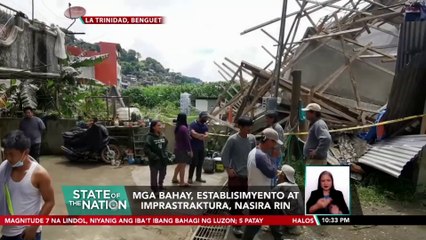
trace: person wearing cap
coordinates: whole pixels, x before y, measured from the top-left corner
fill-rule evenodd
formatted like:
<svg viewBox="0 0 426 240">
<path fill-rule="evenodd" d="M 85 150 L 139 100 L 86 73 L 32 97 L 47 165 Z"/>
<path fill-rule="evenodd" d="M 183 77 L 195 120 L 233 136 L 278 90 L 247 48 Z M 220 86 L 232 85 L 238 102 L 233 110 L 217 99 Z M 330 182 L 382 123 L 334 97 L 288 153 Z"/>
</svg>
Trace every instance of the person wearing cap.
<svg viewBox="0 0 426 240">
<path fill-rule="evenodd" d="M 294 197 L 294 193 L 299 193 L 297 198 L 287 198 L 283 200 L 290 203 L 291 209 L 284 209 L 280 210 L 276 209 L 270 210 L 269 215 L 304 215 L 303 206 L 303 200 L 301 192 L 295 180 L 295 170 L 289 165 L 283 165 L 280 171 L 279 170 L 277 175 L 278 181 L 278 185 L 273 188 L 272 191 L 277 192 L 283 192 L 285 196 L 289 196 L 290 192 Z M 243 240 L 252 240 L 259 231 L 261 227 L 260 225 L 253 225 L 247 226 L 244 232 Z M 282 235 L 282 232 L 280 232 L 280 226 L 271 226 L 270 228 L 271 232 L 275 239 L 281 239 Z M 284 230 L 288 233 L 294 235 L 301 235 L 301 229 L 297 227 L 291 227 L 283 226 Z M 270 199 L 271 206 L 274 206 L 274 199 Z"/>
<path fill-rule="evenodd" d="M 278 174 L 278 185 L 271 191 L 282 192 L 286 195 L 284 196 L 289 196 L 289 192 L 294 192 L 292 193 L 299 192 L 297 199 L 293 198 L 289 199 L 285 199 L 285 201 L 290 203 L 291 209 L 283 209 L 281 213 L 285 215 L 304 215 L 304 203 L 301 191 L 295 179 L 295 172 L 294 168 L 289 165 L 283 165 L 280 172 Z M 284 233 L 287 233 L 293 235 L 298 235 L 302 234 L 302 229 L 298 226 L 283 226 Z"/>
<path fill-rule="evenodd" d="M 25 116 L 21 121 L 19 125 L 19 129 L 24 132 L 25 135 L 30 139 L 31 143 L 31 145 L 29 155 L 34 158 L 38 163 L 40 154 L 42 138 L 42 134 L 46 127 L 43 121 L 39 118 L 35 116 L 34 115 L 34 109 L 30 107 L 26 107 L 23 109 Z"/>
<path fill-rule="evenodd" d="M 303 152 L 306 160 L 306 165 L 327 165 L 327 157 L 328 151 L 331 145 L 332 140 L 327 125 L 324 120 L 321 119 L 321 106 L 315 103 L 311 103 L 301 110 L 307 112 L 306 116 L 310 124 L 307 140 L 304 146 Z"/>
<path fill-rule="evenodd" d="M 228 188 L 229 192 L 247 192 L 248 185 L 247 181 L 247 161 L 250 151 L 256 147 L 256 140 L 255 136 L 251 134 L 251 128 L 253 124 L 253 120 L 249 118 L 243 117 L 238 119 L 237 124 L 238 124 L 239 132 L 232 135 L 228 138 L 223 148 L 221 156 L 224 165 L 228 176 Z M 234 202 L 231 202 L 231 206 L 230 215 L 243 215 L 243 210 L 235 209 Z M 233 226 L 233 234 L 240 239 L 243 234 L 241 226 Z"/>
<path fill-rule="evenodd" d="M 282 146 L 283 142 L 279 138 L 278 134 L 273 128 L 267 128 L 262 131 L 260 142 L 257 147 L 250 151 L 247 164 L 248 180 L 248 190 L 253 192 L 270 191 L 271 189 L 271 182 L 273 178 L 275 178 L 278 173 L 277 168 L 270 156 L 270 153 L 276 148 L 277 144 Z M 242 239 L 245 240 L 251 240 L 260 228 L 260 226 L 256 226 L 255 228 L 251 227 L 246 227 Z M 249 215 L 268 215 L 272 212 L 267 209 L 249 209 Z M 273 235 L 275 240 L 281 239 L 281 235 L 278 226 L 271 226 L 271 232 Z M 255 199 L 251 199 L 248 201 L 257 202 L 263 202 L 266 200 Z"/>
<path fill-rule="evenodd" d="M 280 124 L 278 122 L 278 113 L 275 111 L 268 111 L 265 116 L 266 120 L 267 126 L 277 131 L 279 138 L 283 143 L 284 141 L 284 130 Z M 277 168 L 279 168 L 282 158 L 282 146 L 278 145 L 277 145 L 275 149 L 271 154 L 273 158 L 274 163 L 276 164 Z M 275 186 L 276 182 L 276 181 L 275 177 L 271 183 L 272 186 Z"/>
<path fill-rule="evenodd" d="M 201 178 L 204 159 L 206 154 L 205 153 L 205 142 L 208 137 L 208 125 L 207 127 L 208 113 L 206 112 L 201 112 L 197 120 L 190 124 L 191 146 L 193 152 L 193 156 L 191 162 L 189 170 L 188 181 L 189 185 L 193 183 L 193 179 L 194 171 L 196 171 L 196 181 L 202 183 L 207 182 Z"/>
</svg>

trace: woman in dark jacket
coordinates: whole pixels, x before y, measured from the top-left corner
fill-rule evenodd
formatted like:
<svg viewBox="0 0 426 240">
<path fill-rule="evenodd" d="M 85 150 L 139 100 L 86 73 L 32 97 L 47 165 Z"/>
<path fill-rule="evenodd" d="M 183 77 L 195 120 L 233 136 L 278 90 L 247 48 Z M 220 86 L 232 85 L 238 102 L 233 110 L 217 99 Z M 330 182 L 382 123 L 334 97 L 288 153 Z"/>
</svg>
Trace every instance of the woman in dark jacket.
<svg viewBox="0 0 426 240">
<path fill-rule="evenodd" d="M 191 147 L 189 131 L 187 121 L 187 115 L 183 113 L 179 113 L 177 117 L 176 125 L 174 133 L 175 133 L 175 148 L 174 153 L 176 157 L 175 159 L 177 164 L 176 169 L 175 167 L 174 175 L 172 179 L 172 183 L 179 184 L 180 186 L 185 187 L 190 185 L 185 182 L 185 177 L 184 179 L 186 165 L 190 163 L 193 155 Z M 177 179 L 179 174 L 179 180 Z"/>
<path fill-rule="evenodd" d="M 333 177 L 331 173 L 327 171 L 323 171 L 320 175 L 318 179 L 318 185 L 317 190 L 312 191 L 309 199 L 306 205 L 306 209 L 307 213 L 312 214 L 349 214 L 349 210 L 343 196 L 342 192 L 335 189 Z"/>
<path fill-rule="evenodd" d="M 150 130 L 146 137 L 144 151 L 146 156 L 148 157 L 150 170 L 150 182 L 152 191 L 156 192 L 164 190 L 163 183 L 165 178 L 167 167 L 168 158 L 167 153 L 167 146 L 168 142 L 166 138 L 162 134 L 162 122 L 155 120 L 150 122 Z"/>
</svg>

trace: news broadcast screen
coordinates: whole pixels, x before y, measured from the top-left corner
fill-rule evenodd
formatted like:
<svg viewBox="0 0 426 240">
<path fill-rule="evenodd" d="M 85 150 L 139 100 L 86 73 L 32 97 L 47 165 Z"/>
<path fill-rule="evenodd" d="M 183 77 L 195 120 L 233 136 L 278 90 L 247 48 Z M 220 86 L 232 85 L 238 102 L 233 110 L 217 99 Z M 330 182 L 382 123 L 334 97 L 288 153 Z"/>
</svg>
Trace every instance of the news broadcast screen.
<svg viewBox="0 0 426 240">
<path fill-rule="evenodd" d="M 426 80 L 426 4 L 421 1 L 379 0 L 230 0 L 122 0 L 0 0 L 0 240 L 55 240 L 82 239 L 141 240 L 231 240 L 398 239 L 423 240 L 426 235 Z"/>
</svg>

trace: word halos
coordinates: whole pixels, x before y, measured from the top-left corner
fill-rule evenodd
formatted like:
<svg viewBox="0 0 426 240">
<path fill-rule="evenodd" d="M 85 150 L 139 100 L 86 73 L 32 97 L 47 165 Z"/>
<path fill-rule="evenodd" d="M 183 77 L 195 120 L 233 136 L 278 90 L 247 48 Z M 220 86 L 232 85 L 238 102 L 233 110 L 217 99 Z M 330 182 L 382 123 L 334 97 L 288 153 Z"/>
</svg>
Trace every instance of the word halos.
<svg viewBox="0 0 426 240">
<path fill-rule="evenodd" d="M 192 192 L 159 192 L 158 195 L 158 199 L 175 200 L 191 200 L 193 199 L 192 194 Z M 132 199 L 144 200 L 157 199 L 154 192 L 133 192 L 132 197 L 134 198 Z"/>
</svg>

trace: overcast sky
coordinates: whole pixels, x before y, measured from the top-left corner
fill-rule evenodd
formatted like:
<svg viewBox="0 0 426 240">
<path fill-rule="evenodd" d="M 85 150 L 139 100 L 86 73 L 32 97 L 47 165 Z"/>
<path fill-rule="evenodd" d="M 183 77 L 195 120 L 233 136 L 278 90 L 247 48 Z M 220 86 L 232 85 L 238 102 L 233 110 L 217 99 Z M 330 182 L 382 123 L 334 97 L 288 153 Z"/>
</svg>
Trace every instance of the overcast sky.
<svg viewBox="0 0 426 240">
<path fill-rule="evenodd" d="M 276 49 L 272 40 L 259 30 L 245 35 L 239 35 L 243 30 L 280 16 L 282 7 L 282 0 L 140 0 L 35 0 L 35 18 L 43 21 L 48 24 L 53 23 L 65 28 L 73 21 L 64 17 L 64 12 L 67 8 L 69 2 L 74 6 L 83 6 L 87 12 L 86 16 L 144 16 L 153 15 L 166 17 L 166 24 L 162 25 L 85 25 L 78 21 L 70 28 L 71 31 L 87 33 L 76 37 L 92 43 L 102 41 L 120 43 L 124 49 L 134 49 L 142 54 L 143 58 L 152 57 L 160 61 L 165 67 L 189 76 L 197 77 L 205 81 L 214 81 L 223 80 L 212 61 L 223 62 L 226 56 L 238 63 L 243 60 L 262 67 L 266 66 L 272 59 L 260 46 L 264 45 L 275 55 Z M 5 4 L 23 12 L 31 18 L 31 0 L 1 0 Z M 279 26 L 278 22 L 264 28 L 278 39 Z M 293 0 L 289 0 L 288 12 L 292 12 L 300 8 Z M 330 9 L 320 12 L 316 17 L 330 12 L 334 9 Z M 302 22 L 300 29 L 304 31 L 308 23 Z M 293 21 L 289 18 L 288 25 Z"/>
</svg>

